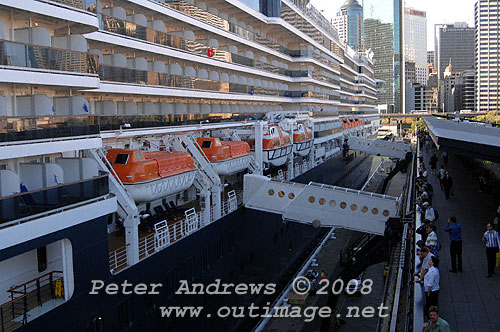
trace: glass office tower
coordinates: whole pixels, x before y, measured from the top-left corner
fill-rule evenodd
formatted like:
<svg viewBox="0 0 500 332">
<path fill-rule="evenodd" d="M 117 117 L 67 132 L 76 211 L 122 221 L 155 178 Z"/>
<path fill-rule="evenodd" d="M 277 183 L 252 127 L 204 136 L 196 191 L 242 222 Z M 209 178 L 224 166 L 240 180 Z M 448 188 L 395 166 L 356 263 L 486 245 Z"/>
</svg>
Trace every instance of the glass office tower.
<svg viewBox="0 0 500 332">
<path fill-rule="evenodd" d="M 401 61 L 402 57 L 402 0 L 363 0 L 364 30 L 364 45 L 365 49 L 372 49 L 374 53 L 375 65 L 375 77 L 380 87 L 378 97 L 379 109 L 384 112 L 384 108 L 390 113 L 399 113 L 404 112 L 404 81 L 403 77 L 404 70 L 404 66 Z"/>
</svg>

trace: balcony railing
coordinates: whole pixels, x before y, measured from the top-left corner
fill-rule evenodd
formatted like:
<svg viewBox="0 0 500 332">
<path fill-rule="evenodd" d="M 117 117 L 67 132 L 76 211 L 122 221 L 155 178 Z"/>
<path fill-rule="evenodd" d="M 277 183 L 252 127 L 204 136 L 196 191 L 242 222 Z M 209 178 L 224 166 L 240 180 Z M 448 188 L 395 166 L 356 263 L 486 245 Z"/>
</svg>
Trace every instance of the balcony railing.
<svg viewBox="0 0 500 332">
<path fill-rule="evenodd" d="M 96 8 L 97 0 L 50 0 L 59 3 L 76 8 L 81 9 L 87 10 L 93 12 L 95 12 Z"/>
<path fill-rule="evenodd" d="M 52 70 L 92 74 L 97 74 L 98 63 L 97 56 L 82 52 L 55 48 L 28 44 L 4 40 L 0 40 L 0 65 Z"/>
<path fill-rule="evenodd" d="M 5 143 L 30 140 L 54 139 L 58 138 L 94 135 L 99 135 L 99 126 L 94 123 L 95 117 L 55 116 L 42 116 L 36 117 L 0 117 L 0 144 Z"/>
<path fill-rule="evenodd" d="M 16 223 L 19 219 L 50 211 L 82 202 L 105 195 L 109 193 L 108 179 L 108 175 L 106 174 L 89 179 L 59 185 L 32 191 L 24 192 L 0 198 L 0 228 L 9 226 Z"/>
<path fill-rule="evenodd" d="M 62 271 L 53 271 L 39 277 L 17 286 L 13 287 L 8 290 L 11 300 L 5 303 L 0 305 L 0 332 L 10 332 L 27 323 L 29 316 L 27 312 L 41 306 L 45 303 L 58 297 L 64 297 L 63 280 Z"/>
</svg>

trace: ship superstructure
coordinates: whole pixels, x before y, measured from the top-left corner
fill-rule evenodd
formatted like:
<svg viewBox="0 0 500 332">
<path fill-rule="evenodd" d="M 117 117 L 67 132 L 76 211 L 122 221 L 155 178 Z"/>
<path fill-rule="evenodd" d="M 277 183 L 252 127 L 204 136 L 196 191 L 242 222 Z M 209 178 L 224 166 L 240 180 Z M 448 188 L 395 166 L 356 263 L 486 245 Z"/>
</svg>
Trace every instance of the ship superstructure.
<svg viewBox="0 0 500 332">
<path fill-rule="evenodd" d="M 292 179 L 339 155 L 350 137 L 370 138 L 378 131 L 379 123 L 375 103 L 376 93 L 371 54 L 358 53 L 339 42 L 335 31 L 321 15 L 305 1 L 274 1 L 271 12 L 248 1 L 119 0 L 5 0 L 0 3 L 0 274 L 1 331 L 10 331 L 22 326 L 27 331 L 38 316 L 42 321 L 52 309 L 67 306 L 89 287 L 88 279 L 111 279 L 126 275 L 136 275 L 142 264 L 180 241 L 189 241 L 192 236 L 239 209 L 243 203 L 243 175 L 249 173 L 284 180 Z M 97 331 L 100 317 L 97 312 L 81 319 Z M 85 258 L 85 248 L 91 248 L 106 257 Z M 126 302 L 120 312 L 128 310 Z"/>
</svg>

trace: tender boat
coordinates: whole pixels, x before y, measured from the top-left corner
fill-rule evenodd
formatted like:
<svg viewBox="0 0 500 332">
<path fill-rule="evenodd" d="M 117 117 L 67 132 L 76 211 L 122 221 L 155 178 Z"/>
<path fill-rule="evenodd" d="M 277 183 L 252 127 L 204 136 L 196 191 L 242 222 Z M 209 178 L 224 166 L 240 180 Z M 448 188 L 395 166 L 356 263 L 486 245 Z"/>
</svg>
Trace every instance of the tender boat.
<svg viewBox="0 0 500 332">
<path fill-rule="evenodd" d="M 222 141 L 218 138 L 205 137 L 197 138 L 197 142 L 214 169 L 219 175 L 228 175 L 243 171 L 248 168 L 251 160 L 250 147 L 247 142 L 239 141 Z"/>
<path fill-rule="evenodd" d="M 293 132 L 293 149 L 294 153 L 303 157 L 307 156 L 312 148 L 314 139 L 313 138 L 313 134 L 311 130 L 303 123 L 299 122 Z"/>
<path fill-rule="evenodd" d="M 193 159 L 189 153 L 180 151 L 168 152 L 159 151 L 155 152 L 143 152 L 139 150 L 121 149 L 109 149 L 106 156 L 120 180 L 121 180 L 132 198 L 137 202 L 146 202 L 165 197 L 188 189 L 194 181 L 196 168 Z"/>
</svg>

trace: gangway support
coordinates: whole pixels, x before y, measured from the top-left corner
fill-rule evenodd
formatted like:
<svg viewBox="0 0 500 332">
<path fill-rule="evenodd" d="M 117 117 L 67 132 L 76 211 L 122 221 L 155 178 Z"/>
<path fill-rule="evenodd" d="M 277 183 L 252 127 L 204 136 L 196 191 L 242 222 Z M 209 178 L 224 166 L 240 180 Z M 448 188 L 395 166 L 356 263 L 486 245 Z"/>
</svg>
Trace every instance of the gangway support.
<svg viewBox="0 0 500 332">
<path fill-rule="evenodd" d="M 411 151 L 411 145 L 403 143 L 387 141 L 383 140 L 374 140 L 366 139 L 354 136 L 349 136 L 348 141 L 349 149 L 364 152 L 368 154 L 384 156 L 392 157 L 394 158 L 405 159 L 407 153 Z"/>
<path fill-rule="evenodd" d="M 264 176 L 245 174 L 244 179 L 244 205 L 249 208 L 274 213 L 281 214 L 284 220 L 310 224 L 316 227 L 338 227 L 380 235 L 384 235 L 387 219 L 397 216 L 400 202 L 399 198 L 340 187 L 331 186 L 312 182 L 307 185 L 290 182 L 272 180 Z"/>
</svg>

